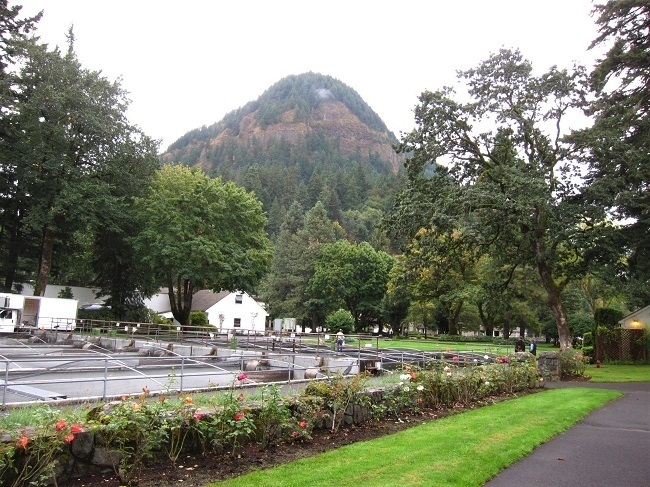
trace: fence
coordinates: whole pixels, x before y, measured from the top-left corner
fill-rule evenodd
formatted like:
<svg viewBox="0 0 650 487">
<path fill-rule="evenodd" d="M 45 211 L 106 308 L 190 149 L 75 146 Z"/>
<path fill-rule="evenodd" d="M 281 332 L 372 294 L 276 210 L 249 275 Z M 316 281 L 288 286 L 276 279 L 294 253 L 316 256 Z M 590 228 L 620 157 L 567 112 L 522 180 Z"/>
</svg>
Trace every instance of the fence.
<svg viewBox="0 0 650 487">
<path fill-rule="evenodd" d="M 639 362 L 648 362 L 648 344 L 649 336 L 646 330 L 629 329 L 623 328 L 607 329 L 600 327 L 596 333 L 596 359 L 602 361 L 609 359 L 610 360 L 632 361 Z"/>
</svg>

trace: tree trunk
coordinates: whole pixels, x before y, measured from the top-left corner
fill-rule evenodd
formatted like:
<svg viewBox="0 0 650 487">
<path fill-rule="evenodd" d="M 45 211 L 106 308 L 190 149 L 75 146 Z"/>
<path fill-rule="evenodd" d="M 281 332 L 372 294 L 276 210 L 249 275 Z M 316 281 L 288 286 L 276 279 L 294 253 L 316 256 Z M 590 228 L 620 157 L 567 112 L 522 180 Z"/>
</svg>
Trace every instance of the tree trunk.
<svg viewBox="0 0 650 487">
<path fill-rule="evenodd" d="M 192 282 L 188 280 L 184 280 L 179 276 L 177 279 L 176 291 L 175 293 L 171 274 L 168 277 L 168 294 L 172 313 L 174 317 L 179 323 L 182 329 L 185 330 L 189 325 L 189 319 L 191 310 L 193 293 L 193 287 Z"/>
<path fill-rule="evenodd" d="M 41 249 L 41 253 L 37 278 L 34 288 L 34 296 L 44 296 L 47 284 L 48 283 L 51 270 L 54 244 L 54 235 L 49 225 L 46 225 L 44 231 L 43 239 Z"/>
<path fill-rule="evenodd" d="M 460 315 L 464 302 L 455 303 L 450 306 L 448 310 L 449 324 L 449 329 L 448 333 L 451 335 L 459 335 L 458 324 L 458 318 Z"/>
<path fill-rule="evenodd" d="M 506 311 L 504 315 L 503 334 L 503 338 L 509 338 L 510 336 L 510 310 Z"/>
<path fill-rule="evenodd" d="M 538 261 L 537 265 L 543 286 L 547 293 L 547 302 L 554 316 L 558 332 L 560 349 L 564 350 L 572 348 L 572 344 L 566 309 L 561 299 L 561 287 L 557 285 L 551 274 L 551 270 L 542 262 Z"/>
<path fill-rule="evenodd" d="M 478 310 L 480 319 L 485 331 L 486 336 L 492 337 L 494 334 L 494 325 L 490 321 L 489 317 L 485 313 L 482 302 L 478 302 L 477 305 Z"/>
</svg>

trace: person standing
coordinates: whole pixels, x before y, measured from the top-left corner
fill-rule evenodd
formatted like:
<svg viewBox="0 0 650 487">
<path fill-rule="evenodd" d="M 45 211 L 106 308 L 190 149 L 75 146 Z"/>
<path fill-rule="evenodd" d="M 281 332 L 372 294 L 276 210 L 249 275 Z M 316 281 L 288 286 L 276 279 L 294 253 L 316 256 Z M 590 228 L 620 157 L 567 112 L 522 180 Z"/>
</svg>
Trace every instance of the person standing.
<svg viewBox="0 0 650 487">
<path fill-rule="evenodd" d="M 523 335 L 520 335 L 520 336 L 516 343 L 515 344 L 515 352 L 524 352 L 525 350 L 525 344 Z"/>
<path fill-rule="evenodd" d="M 345 339 L 342 329 L 340 329 L 336 335 L 337 345 L 337 352 L 341 352 L 343 351 L 344 337 Z"/>
<path fill-rule="evenodd" d="M 536 352 L 537 346 L 534 338 L 531 338 L 529 349 L 530 353 L 536 356 Z"/>
</svg>

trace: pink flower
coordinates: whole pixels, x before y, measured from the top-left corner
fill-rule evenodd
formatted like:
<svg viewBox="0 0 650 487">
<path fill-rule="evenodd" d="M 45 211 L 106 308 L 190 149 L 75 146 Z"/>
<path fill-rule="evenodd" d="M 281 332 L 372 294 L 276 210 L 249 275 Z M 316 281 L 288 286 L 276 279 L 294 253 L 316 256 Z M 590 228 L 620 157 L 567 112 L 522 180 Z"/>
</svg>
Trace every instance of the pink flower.
<svg viewBox="0 0 650 487">
<path fill-rule="evenodd" d="M 446 352 L 449 353 L 450 351 L 449 347 L 448 349 L 447 347 Z"/>
<path fill-rule="evenodd" d="M 239 421 L 244 418 L 244 414 L 240 413 L 239 413 L 235 415 L 234 419 L 235 421 Z"/>
<path fill-rule="evenodd" d="M 305 428 L 307 426 L 307 422 L 303 421 L 299 423 L 299 425 L 301 428 Z"/>
<path fill-rule="evenodd" d="M 293 431 L 292 434 L 293 437 L 295 437 L 299 434 L 295 431 Z"/>
<path fill-rule="evenodd" d="M 244 381 L 248 377 L 246 373 L 242 373 L 238 375 L 237 380 L 240 381 Z"/>
<path fill-rule="evenodd" d="M 65 443 L 69 443 L 73 441 L 75 437 L 74 436 L 73 434 L 69 434 L 63 438 L 63 440 Z"/>
<path fill-rule="evenodd" d="M 29 441 L 29 440 L 26 436 L 22 436 L 22 437 L 18 439 L 17 443 L 20 448 L 25 448 L 27 445 Z"/>
<path fill-rule="evenodd" d="M 67 424 L 63 419 L 59 419 L 56 424 L 56 429 L 57 431 L 61 431 L 63 429 L 67 426 Z"/>
<path fill-rule="evenodd" d="M 195 413 L 194 416 L 195 419 L 200 420 L 202 418 L 202 414 L 198 413 Z"/>
<path fill-rule="evenodd" d="M 76 434 L 83 432 L 82 426 L 80 424 L 76 424 L 71 426 L 71 433 Z"/>
<path fill-rule="evenodd" d="M 457 362 L 459 361 L 459 357 L 457 356 L 453 356 L 453 360 Z"/>
</svg>

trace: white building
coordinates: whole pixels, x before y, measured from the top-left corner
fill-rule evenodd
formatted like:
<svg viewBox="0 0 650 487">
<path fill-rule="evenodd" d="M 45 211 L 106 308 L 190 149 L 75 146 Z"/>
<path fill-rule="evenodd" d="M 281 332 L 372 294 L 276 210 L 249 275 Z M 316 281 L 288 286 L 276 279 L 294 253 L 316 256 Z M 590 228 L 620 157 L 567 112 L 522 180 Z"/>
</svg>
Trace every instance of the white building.
<svg viewBox="0 0 650 487">
<path fill-rule="evenodd" d="M 632 313 L 631 313 L 623 318 L 618 322 L 622 328 L 633 329 L 637 329 L 650 328 L 650 305 L 647 306 Z"/>
<path fill-rule="evenodd" d="M 240 330 L 244 333 L 264 333 L 268 314 L 264 308 L 263 303 L 259 302 L 245 292 L 241 291 L 234 292 L 222 291 L 218 293 L 208 290 L 201 290 L 194 294 L 192 300 L 192 311 L 202 311 L 206 313 L 209 323 L 223 333 L 233 330 Z M 169 318 L 173 318 L 169 302 L 169 297 L 164 289 L 160 293 L 145 301 L 145 306 L 163 316 Z"/>
</svg>

